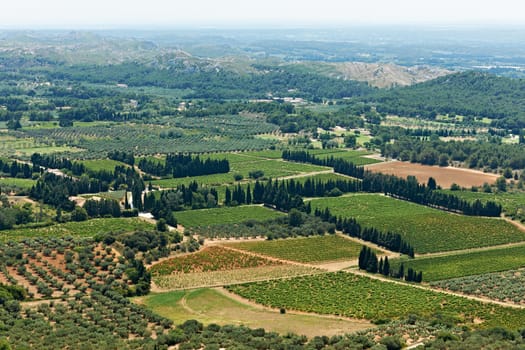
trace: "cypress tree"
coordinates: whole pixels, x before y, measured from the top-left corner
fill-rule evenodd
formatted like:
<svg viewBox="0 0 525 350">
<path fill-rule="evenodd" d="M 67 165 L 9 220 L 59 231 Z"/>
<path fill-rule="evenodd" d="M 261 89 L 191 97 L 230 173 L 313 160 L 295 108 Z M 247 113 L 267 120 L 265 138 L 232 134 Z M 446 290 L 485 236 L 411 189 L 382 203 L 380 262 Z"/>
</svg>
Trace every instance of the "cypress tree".
<svg viewBox="0 0 525 350">
<path fill-rule="evenodd" d="M 383 275 L 388 276 L 390 273 L 390 265 L 388 259 L 388 257 L 385 257 L 384 263 L 383 266 Z"/>
</svg>

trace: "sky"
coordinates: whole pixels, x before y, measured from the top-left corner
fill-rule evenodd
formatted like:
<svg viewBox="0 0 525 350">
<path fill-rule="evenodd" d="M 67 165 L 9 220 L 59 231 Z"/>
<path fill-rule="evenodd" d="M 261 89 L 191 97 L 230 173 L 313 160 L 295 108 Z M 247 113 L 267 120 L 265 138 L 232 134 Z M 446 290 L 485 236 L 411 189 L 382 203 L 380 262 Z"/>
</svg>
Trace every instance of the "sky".
<svg viewBox="0 0 525 350">
<path fill-rule="evenodd" d="M 391 24 L 478 24 L 502 24 L 525 25 L 525 1 L 518 0 L 379 0 L 189 0 L 3 0 L 0 9 L 0 28 L 104 28 L 155 27 L 268 26 L 283 27 L 329 25 L 340 26 Z"/>
</svg>

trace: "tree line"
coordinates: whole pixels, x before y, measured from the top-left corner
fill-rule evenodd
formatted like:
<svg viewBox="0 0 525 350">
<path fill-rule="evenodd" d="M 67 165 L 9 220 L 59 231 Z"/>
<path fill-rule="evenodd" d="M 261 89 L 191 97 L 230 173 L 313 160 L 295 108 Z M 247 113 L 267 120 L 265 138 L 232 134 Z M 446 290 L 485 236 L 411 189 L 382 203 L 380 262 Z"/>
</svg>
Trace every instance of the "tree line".
<svg viewBox="0 0 525 350">
<path fill-rule="evenodd" d="M 358 263 L 359 269 L 365 270 L 371 273 L 378 273 L 387 276 L 404 279 L 408 282 L 422 283 L 423 274 L 421 270 L 418 272 L 411 268 L 409 268 L 406 272 L 402 263 L 397 270 L 392 269 L 389 262 L 388 257 L 378 259 L 376 253 L 370 248 L 366 246 L 363 246 L 359 254 Z"/>
<path fill-rule="evenodd" d="M 386 157 L 429 165 L 438 165 L 447 166 L 452 161 L 464 164 L 469 168 L 480 169 L 485 168 L 495 170 L 499 168 L 525 169 L 525 146 L 522 144 L 502 144 L 499 139 L 492 139 L 487 142 L 466 140 L 445 142 L 435 138 L 426 141 L 415 138 L 404 137 L 396 140 L 396 142 L 383 145 L 381 149 L 381 154 Z"/>
<path fill-rule="evenodd" d="M 20 163 L 16 161 L 11 161 L 0 159 L 0 170 L 2 173 L 14 178 L 32 178 L 34 173 L 40 173 L 40 167 L 36 166 L 32 166 L 26 163 Z"/>
<path fill-rule="evenodd" d="M 400 234 L 391 232 L 382 232 L 376 228 L 368 227 L 362 227 L 355 218 L 347 218 L 337 217 L 332 214 L 328 208 L 322 210 L 317 207 L 314 211 L 314 215 L 321 218 L 324 221 L 336 224 L 336 229 L 350 236 L 362 239 L 376 244 L 389 250 L 405 254 L 413 258 L 414 256 L 414 248 L 409 243 L 404 240 Z"/>
<path fill-rule="evenodd" d="M 502 206 L 493 201 L 488 201 L 484 203 L 478 200 L 471 202 L 461 199 L 455 195 L 442 193 L 435 191 L 436 187 L 435 180 L 429 182 L 430 186 L 418 183 L 415 177 L 410 176 L 405 179 L 392 175 L 388 175 L 369 171 L 365 171 L 363 167 L 357 166 L 353 163 L 347 160 L 330 158 L 319 158 L 305 151 L 293 151 L 285 150 L 282 155 L 283 159 L 301 162 L 305 162 L 319 165 L 332 166 L 335 172 L 354 177 L 362 180 L 359 190 L 367 192 L 380 192 L 393 197 L 436 208 L 456 212 L 460 212 L 466 215 L 499 217 L 501 214 Z"/>
</svg>

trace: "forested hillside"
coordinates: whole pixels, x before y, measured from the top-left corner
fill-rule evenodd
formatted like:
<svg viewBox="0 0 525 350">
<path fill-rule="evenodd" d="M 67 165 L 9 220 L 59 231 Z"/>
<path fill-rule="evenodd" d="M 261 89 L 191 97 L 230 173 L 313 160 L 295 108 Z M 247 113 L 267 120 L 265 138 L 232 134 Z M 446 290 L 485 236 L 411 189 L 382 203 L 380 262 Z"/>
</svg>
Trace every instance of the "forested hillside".
<svg viewBox="0 0 525 350">
<path fill-rule="evenodd" d="M 378 112 L 414 117 L 419 116 L 426 118 L 433 119 L 439 114 L 456 114 L 472 118 L 477 117 L 484 117 L 498 120 L 493 122 L 494 126 L 505 125 L 510 128 L 516 126 L 523 127 L 525 123 L 525 81 L 521 79 L 514 79 L 498 77 L 490 74 L 473 71 L 470 71 L 438 78 L 434 80 L 408 87 L 381 91 L 369 98 L 369 102 L 374 101 L 377 105 Z"/>
</svg>

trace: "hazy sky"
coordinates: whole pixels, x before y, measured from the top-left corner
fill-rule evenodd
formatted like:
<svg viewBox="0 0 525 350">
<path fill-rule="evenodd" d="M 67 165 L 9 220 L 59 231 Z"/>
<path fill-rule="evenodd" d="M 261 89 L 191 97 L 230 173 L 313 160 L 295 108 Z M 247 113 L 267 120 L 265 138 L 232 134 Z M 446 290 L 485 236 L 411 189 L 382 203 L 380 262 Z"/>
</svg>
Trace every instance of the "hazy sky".
<svg viewBox="0 0 525 350">
<path fill-rule="evenodd" d="M 525 24 L 525 0 L 500 0 L 496 1 L 478 0 L 295 0 L 129 0 L 3 0 L 0 9 L 0 27 L 54 27 L 59 28 L 154 26 L 179 26 L 250 25 L 254 26 L 266 24 L 284 26 L 330 24 L 336 25 L 413 23 L 422 24 Z"/>
</svg>

